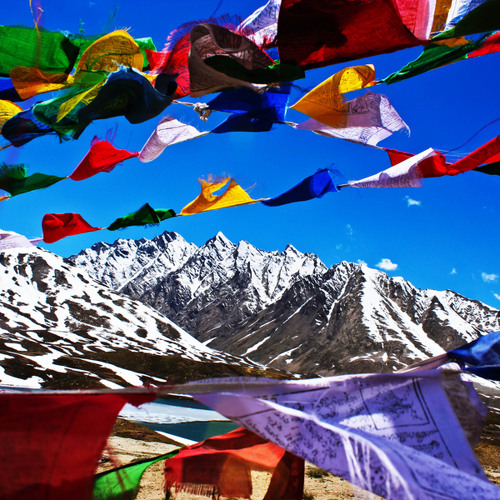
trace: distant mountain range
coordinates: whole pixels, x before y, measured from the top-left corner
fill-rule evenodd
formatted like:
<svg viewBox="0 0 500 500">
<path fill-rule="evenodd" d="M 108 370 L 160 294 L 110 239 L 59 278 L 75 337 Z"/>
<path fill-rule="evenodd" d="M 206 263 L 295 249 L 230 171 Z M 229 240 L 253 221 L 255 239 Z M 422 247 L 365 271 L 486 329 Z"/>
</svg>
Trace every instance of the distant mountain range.
<svg viewBox="0 0 500 500">
<path fill-rule="evenodd" d="M 195 339 L 159 312 L 147 305 L 115 291 L 91 278 L 82 267 L 44 250 L 23 248 L 0 251 L 0 386 L 69 388 L 74 387 L 115 387 L 133 385 L 172 383 L 217 376 L 256 375 L 275 375 L 256 363 L 214 350 Z"/>
<path fill-rule="evenodd" d="M 152 306 L 206 345 L 271 367 L 295 372 L 325 374 L 382 371 L 391 371 L 458 346 L 488 332 L 500 329 L 500 311 L 478 301 L 468 299 L 452 291 L 420 290 L 400 277 L 391 278 L 385 273 L 358 264 L 342 262 L 328 269 L 315 254 L 303 254 L 290 245 L 283 252 L 259 250 L 247 242 L 232 243 L 221 232 L 200 247 L 186 241 L 176 233 L 166 232 L 151 240 L 117 240 L 114 244 L 98 243 L 70 258 L 77 266 L 107 286 Z"/>
</svg>

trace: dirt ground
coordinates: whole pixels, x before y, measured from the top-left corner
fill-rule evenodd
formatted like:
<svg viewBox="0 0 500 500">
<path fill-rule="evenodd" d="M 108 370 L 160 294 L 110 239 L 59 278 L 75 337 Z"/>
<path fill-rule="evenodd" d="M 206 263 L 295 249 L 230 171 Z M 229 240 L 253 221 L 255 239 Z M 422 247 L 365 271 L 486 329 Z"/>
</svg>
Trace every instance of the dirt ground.
<svg viewBox="0 0 500 500">
<path fill-rule="evenodd" d="M 99 472 L 124 464 L 166 453 L 177 447 L 175 443 L 161 435 L 142 426 L 124 421 L 119 421 L 115 427 L 113 434 L 108 443 L 108 448 L 99 467 Z M 310 464 L 306 464 L 304 494 L 304 500 L 342 500 L 352 498 L 372 500 L 381 498 L 353 486 L 348 482 Z M 475 452 L 490 481 L 500 486 L 500 434 L 496 432 L 485 432 Z M 164 462 L 158 462 L 147 469 L 142 480 L 137 500 L 163 500 L 165 496 L 163 489 L 163 473 Z M 270 475 L 264 473 L 256 473 L 252 476 L 254 494 L 252 498 L 256 500 L 260 500 L 264 497 Z M 207 498 L 190 494 L 179 493 L 173 496 L 171 500 L 201 500 Z"/>
</svg>

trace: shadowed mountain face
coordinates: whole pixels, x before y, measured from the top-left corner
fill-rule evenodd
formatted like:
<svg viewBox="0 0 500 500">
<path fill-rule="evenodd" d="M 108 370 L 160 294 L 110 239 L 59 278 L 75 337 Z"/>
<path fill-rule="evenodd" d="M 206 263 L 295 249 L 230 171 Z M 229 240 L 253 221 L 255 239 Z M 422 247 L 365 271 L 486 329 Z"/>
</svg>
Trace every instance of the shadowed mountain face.
<svg viewBox="0 0 500 500">
<path fill-rule="evenodd" d="M 82 268 L 49 252 L 38 249 L 14 249 L 0 252 L 0 385 L 34 387 L 114 387 L 183 381 L 206 377 L 262 374 L 258 365 L 215 350 L 202 344 L 159 312 L 139 301 L 117 292 L 91 278 Z"/>
<path fill-rule="evenodd" d="M 251 359 L 270 367 L 298 372 L 330 373 L 392 371 L 427 357 L 436 355 L 470 341 L 485 333 L 500 329 L 500 311 L 478 301 L 470 300 L 452 291 L 421 290 L 399 277 L 391 278 L 385 273 L 357 264 L 342 262 L 329 269 L 313 254 L 304 254 L 289 245 L 284 252 L 269 252 L 260 250 L 244 241 L 234 244 L 220 233 L 200 247 L 187 243 L 179 234 L 167 232 L 151 240 L 118 240 L 112 245 L 99 243 L 70 259 L 81 268 L 104 283 L 154 307 L 208 346 Z"/>
</svg>

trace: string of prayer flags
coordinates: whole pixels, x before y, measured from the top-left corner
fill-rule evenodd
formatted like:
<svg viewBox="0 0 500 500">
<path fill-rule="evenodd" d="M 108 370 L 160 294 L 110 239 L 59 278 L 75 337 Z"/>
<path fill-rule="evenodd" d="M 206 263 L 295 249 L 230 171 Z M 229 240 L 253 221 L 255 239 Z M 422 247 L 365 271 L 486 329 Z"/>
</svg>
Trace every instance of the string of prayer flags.
<svg viewBox="0 0 500 500">
<path fill-rule="evenodd" d="M 422 74 L 427 71 L 466 59 L 499 51 L 500 49 L 500 33 L 489 33 L 480 37 L 476 40 L 467 40 L 465 44 L 449 46 L 442 43 L 432 43 L 424 47 L 422 52 L 417 59 L 409 63 L 399 70 L 389 75 L 377 83 L 382 83 L 391 84 Z"/>
<path fill-rule="evenodd" d="M 242 427 L 224 435 L 216 436 L 182 449 L 176 456 L 165 462 L 166 489 L 198 495 L 233 497 L 250 499 L 252 495 L 252 471 L 266 471 L 272 473 L 272 478 L 263 500 L 283 499 L 298 500 L 303 499 L 304 461 Z"/>
<path fill-rule="evenodd" d="M 470 407 L 470 412 L 484 412 L 484 406 L 476 396 L 471 400 L 468 396 L 473 389 L 464 386 L 457 373 L 431 372 L 351 375 L 301 381 L 259 381 L 240 380 L 199 381 L 195 384 L 178 385 L 175 392 L 191 395 L 207 406 L 294 454 L 303 458 L 362 488 L 389 500 L 398 500 L 402 498 L 435 499 L 439 497 L 467 500 L 495 499 L 498 495 L 498 487 L 488 481 L 474 454 L 449 401 L 446 390 L 450 383 L 461 388 L 461 401 Z"/>
<path fill-rule="evenodd" d="M 290 125 L 299 130 L 309 130 L 317 134 L 329 137 L 342 139 L 370 146 L 376 146 L 380 141 L 401 130 L 409 130 L 409 128 L 385 96 L 368 91 L 363 95 L 348 102 L 348 111 L 345 116 L 346 122 L 345 126 L 341 128 L 335 128 L 312 119 L 298 124 L 289 122 Z"/>
<path fill-rule="evenodd" d="M 28 170 L 25 165 L 7 165 L 4 163 L 0 165 L 0 189 L 8 192 L 11 197 L 24 193 L 45 188 L 50 186 L 66 178 L 53 175 L 49 175 L 41 173 L 35 173 L 27 176 Z"/>
<path fill-rule="evenodd" d="M 346 128 L 350 113 L 350 103 L 346 102 L 343 94 L 371 85 L 375 77 L 375 71 L 373 65 L 363 65 L 345 68 L 330 77 L 321 83 L 296 102 L 291 108 L 301 112 L 314 119 L 320 122 L 335 128 Z"/>
<path fill-rule="evenodd" d="M 261 201 L 252 199 L 234 180 L 228 177 L 214 179 L 210 176 L 207 180 L 199 179 L 201 186 L 201 192 L 196 199 L 185 206 L 181 211 L 180 215 L 190 215 L 208 211 L 237 206 L 251 204 Z M 229 183 L 229 184 L 224 192 L 219 195 L 213 194 L 217 191 L 221 189 Z"/>
<path fill-rule="evenodd" d="M 188 59 L 188 63 L 190 82 L 190 96 L 197 97 L 231 87 L 238 88 L 244 86 L 251 88 L 256 88 L 252 83 L 226 75 L 220 65 L 217 70 L 206 63 L 216 58 L 224 64 L 232 62 L 249 70 L 265 69 L 275 62 L 248 39 L 221 26 L 209 23 L 203 23 L 195 26 L 190 32 L 190 40 L 191 48 Z"/>
<path fill-rule="evenodd" d="M 280 123 L 284 122 L 287 105 L 291 87 L 287 82 L 277 87 L 271 87 L 265 92 L 261 93 L 257 93 L 247 88 L 241 88 L 224 92 L 208 103 L 209 110 L 232 112 L 232 115 L 212 131 L 214 133 L 221 133 L 241 131 L 248 132 L 258 132 L 269 131 L 275 123 Z"/>
<path fill-rule="evenodd" d="M 117 164 L 133 157 L 137 157 L 140 153 L 115 148 L 108 140 L 100 140 L 95 136 L 91 143 L 91 148 L 73 172 L 68 177 L 75 181 L 83 180 L 91 177 L 101 172 L 111 172 Z"/>
<path fill-rule="evenodd" d="M 332 64 L 390 52 L 419 45 L 425 43 L 413 35 L 403 23 L 394 2 L 390 0 L 373 0 L 369 2 L 352 2 L 348 0 L 339 0 L 330 5 L 318 0 L 282 0 L 279 16 L 277 42 L 281 61 L 299 64 L 305 69 L 322 67 Z"/>
<path fill-rule="evenodd" d="M 45 214 L 42 220 L 43 241 L 46 243 L 53 243 L 68 236 L 86 233 L 103 229 L 99 227 L 93 227 L 84 220 L 82 216 L 76 213 L 58 213 L 56 214 Z"/>
<path fill-rule="evenodd" d="M 26 500 L 36 498 L 49 498 L 53 500 L 66 500 L 70 498 L 92 498 L 94 475 L 108 437 L 119 413 L 125 403 L 137 405 L 154 400 L 156 396 L 149 392 L 137 393 L 124 391 L 111 393 L 87 393 L 80 391 L 67 394 L 46 392 L 0 392 L 2 440 L 3 445 L 0 451 L 0 497 L 7 499 Z"/>
<path fill-rule="evenodd" d="M 138 493 L 142 477 L 146 469 L 152 465 L 160 461 L 172 458 L 181 450 L 177 449 L 171 452 L 150 459 L 146 459 L 95 475 L 92 500 L 131 500 L 135 499 Z"/>
<path fill-rule="evenodd" d="M 210 132 L 200 132 L 195 127 L 183 123 L 172 117 L 165 117 L 160 120 L 158 125 L 143 147 L 139 154 L 139 160 L 142 162 L 149 162 L 159 157 L 166 147 L 179 143 L 200 137 Z"/>
<path fill-rule="evenodd" d="M 279 206 L 292 203 L 309 200 L 315 198 L 320 198 L 325 194 L 329 192 L 338 192 L 337 188 L 334 184 L 330 169 L 321 169 L 313 175 L 308 177 L 292 188 L 284 193 L 268 200 L 263 200 L 262 203 L 267 206 Z"/>
<path fill-rule="evenodd" d="M 145 204 L 137 211 L 115 220 L 111 225 L 106 228 L 111 231 L 112 231 L 132 226 L 150 226 L 159 224 L 162 221 L 176 216 L 174 210 L 170 209 L 153 209 L 149 204 Z"/>
</svg>

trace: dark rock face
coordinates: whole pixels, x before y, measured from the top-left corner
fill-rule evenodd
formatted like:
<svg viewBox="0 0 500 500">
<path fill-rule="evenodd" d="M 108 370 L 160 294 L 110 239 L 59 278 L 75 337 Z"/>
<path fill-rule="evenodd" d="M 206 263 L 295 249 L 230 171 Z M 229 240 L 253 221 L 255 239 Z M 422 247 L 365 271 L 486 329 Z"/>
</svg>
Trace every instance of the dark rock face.
<svg viewBox="0 0 500 500">
<path fill-rule="evenodd" d="M 500 328 L 500 311 L 450 291 L 420 290 L 401 278 L 391 278 L 385 273 L 357 264 L 342 262 L 329 269 L 314 254 L 302 254 L 290 245 L 282 253 L 262 251 L 243 241 L 236 246 L 220 233 L 199 248 L 190 244 L 174 233 L 165 233 L 153 240 L 119 240 L 113 245 L 98 244 L 71 259 L 96 278 L 156 308 L 201 341 L 214 348 L 249 358 L 274 368 L 306 373 L 324 374 L 354 372 L 391 371 L 456 347 L 481 335 Z M 124 248 L 132 255 L 141 256 L 141 269 L 122 253 Z"/>
</svg>

